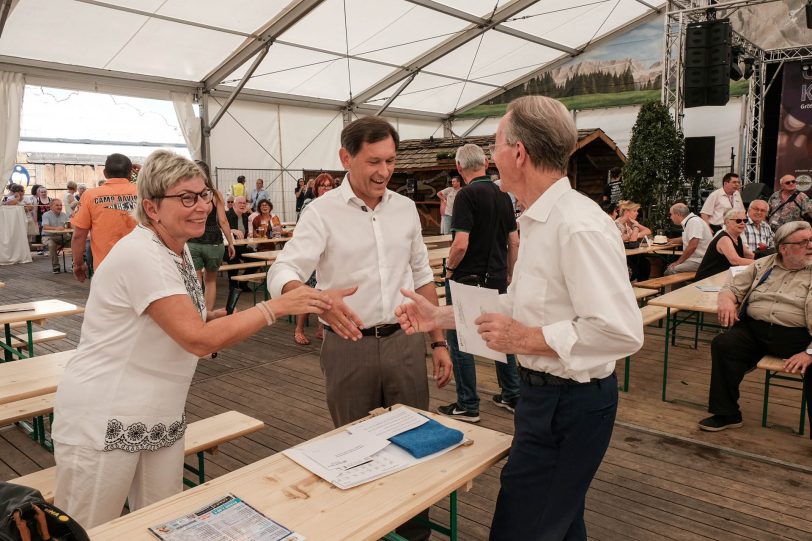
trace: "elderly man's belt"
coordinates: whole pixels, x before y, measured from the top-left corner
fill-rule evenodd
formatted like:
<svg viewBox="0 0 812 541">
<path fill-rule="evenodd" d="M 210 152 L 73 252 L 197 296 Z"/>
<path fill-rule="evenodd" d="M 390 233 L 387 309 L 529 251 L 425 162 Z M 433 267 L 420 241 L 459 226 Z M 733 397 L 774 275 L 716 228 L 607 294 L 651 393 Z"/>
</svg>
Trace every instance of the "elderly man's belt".
<svg viewBox="0 0 812 541">
<path fill-rule="evenodd" d="M 360 333 L 364 336 L 371 336 L 377 338 L 383 338 L 391 335 L 400 329 L 400 324 L 384 324 L 362 329 Z M 329 326 L 325 324 L 324 328 L 331 332 L 336 332 Z"/>
<path fill-rule="evenodd" d="M 600 380 L 594 378 L 587 382 L 582 383 L 572 379 L 564 378 L 547 373 L 533 370 L 519 366 L 519 377 L 527 384 L 533 386 L 569 386 L 590 384 Z"/>
</svg>

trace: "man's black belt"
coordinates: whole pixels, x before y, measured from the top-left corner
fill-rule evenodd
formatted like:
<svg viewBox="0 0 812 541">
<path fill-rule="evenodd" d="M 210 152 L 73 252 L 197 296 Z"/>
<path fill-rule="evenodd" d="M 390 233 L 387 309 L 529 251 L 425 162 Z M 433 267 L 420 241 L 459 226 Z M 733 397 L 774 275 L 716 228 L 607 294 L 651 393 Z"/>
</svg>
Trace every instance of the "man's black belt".
<svg viewBox="0 0 812 541">
<path fill-rule="evenodd" d="M 579 382 L 572 379 L 564 378 L 547 373 L 533 370 L 519 366 L 519 377 L 527 384 L 533 386 L 569 386 L 591 384 L 601 380 L 594 378 L 587 382 Z"/>
<path fill-rule="evenodd" d="M 372 336 L 376 338 L 383 338 L 391 335 L 400 329 L 400 324 L 384 324 L 362 329 L 360 329 L 362 336 Z M 325 324 L 324 329 L 335 333 L 335 331 L 329 326 Z"/>
</svg>

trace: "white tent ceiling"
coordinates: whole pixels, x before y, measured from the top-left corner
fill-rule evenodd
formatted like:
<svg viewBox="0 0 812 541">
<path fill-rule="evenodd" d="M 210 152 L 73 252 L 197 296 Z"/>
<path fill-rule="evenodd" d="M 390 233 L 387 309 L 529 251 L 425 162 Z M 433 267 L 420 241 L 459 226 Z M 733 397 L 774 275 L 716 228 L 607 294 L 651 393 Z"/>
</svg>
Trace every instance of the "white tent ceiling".
<svg viewBox="0 0 812 541">
<path fill-rule="evenodd" d="M 244 86 L 241 97 L 287 104 L 373 112 L 386 105 L 388 114 L 445 118 L 491 98 L 555 62 L 581 53 L 586 47 L 659 10 L 665 2 L 653 0 L 292 0 L 0 0 L 0 71 L 15 71 L 48 84 L 148 95 L 152 92 L 171 90 L 226 96 L 244 78 L 258 53 L 268 46 L 268 51 Z M 4 21 L 3 8 L 12 7 Z"/>
</svg>

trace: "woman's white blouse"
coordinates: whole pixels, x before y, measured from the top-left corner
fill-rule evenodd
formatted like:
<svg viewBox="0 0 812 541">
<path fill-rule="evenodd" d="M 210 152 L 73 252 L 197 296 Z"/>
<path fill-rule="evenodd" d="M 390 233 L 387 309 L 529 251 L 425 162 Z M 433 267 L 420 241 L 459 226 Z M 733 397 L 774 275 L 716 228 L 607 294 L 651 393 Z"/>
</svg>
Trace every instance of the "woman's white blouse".
<svg viewBox="0 0 812 541">
<path fill-rule="evenodd" d="M 58 443 L 85 446 L 100 450 L 122 450 L 133 452 L 165 448 L 182 439 L 186 426 L 184 407 L 188 391 L 198 360 L 197 356 L 185 350 L 167 334 L 144 312 L 153 301 L 170 296 L 188 294 L 204 321 L 206 316 L 204 298 L 187 248 L 180 257 L 167 248 L 151 230 L 140 225 L 115 245 L 93 277 L 76 355 L 68 362 L 56 396 L 52 437 Z"/>
</svg>

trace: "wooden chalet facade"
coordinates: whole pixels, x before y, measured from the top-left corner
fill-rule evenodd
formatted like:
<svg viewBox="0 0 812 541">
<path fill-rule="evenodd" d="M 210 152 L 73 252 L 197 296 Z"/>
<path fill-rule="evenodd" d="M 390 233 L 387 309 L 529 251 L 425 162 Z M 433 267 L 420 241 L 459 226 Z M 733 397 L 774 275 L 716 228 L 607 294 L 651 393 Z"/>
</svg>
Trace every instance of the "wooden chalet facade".
<svg viewBox="0 0 812 541">
<path fill-rule="evenodd" d="M 439 231 L 439 201 L 435 194 L 448 185 L 451 177 L 457 175 L 454 157 L 457 148 L 468 143 L 476 144 L 483 148 L 490 159 L 488 148 L 495 140 L 495 135 L 483 136 L 405 140 L 400 142 L 395 173 L 389 188 L 414 198 L 420 212 L 424 230 L 428 232 Z M 599 202 L 608 178 L 608 171 L 614 167 L 622 167 L 626 158 L 615 142 L 599 128 L 579 130 L 577 148 L 569 162 L 568 175 L 574 188 Z M 487 173 L 499 176 L 498 170 L 492 161 Z M 413 192 L 408 189 L 407 180 L 412 180 Z"/>
</svg>

